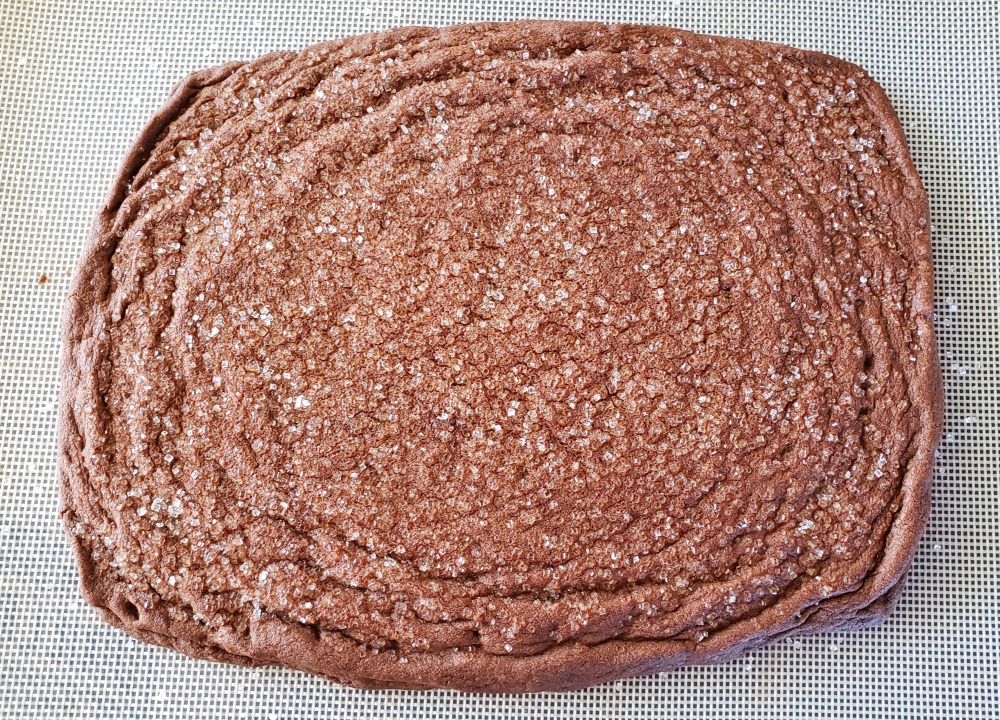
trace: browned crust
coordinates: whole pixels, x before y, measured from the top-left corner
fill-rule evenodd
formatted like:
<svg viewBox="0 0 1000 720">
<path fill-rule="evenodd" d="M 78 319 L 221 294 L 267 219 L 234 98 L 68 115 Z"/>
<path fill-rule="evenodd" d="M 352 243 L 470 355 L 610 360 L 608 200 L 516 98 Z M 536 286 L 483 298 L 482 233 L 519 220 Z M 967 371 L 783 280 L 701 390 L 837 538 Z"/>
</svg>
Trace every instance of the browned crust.
<svg viewBox="0 0 1000 720">
<path fill-rule="evenodd" d="M 901 169 L 911 196 L 900 202 L 898 220 L 902 227 L 924 227 L 908 236 L 917 265 L 911 307 L 923 341 L 911 399 L 921 418 L 915 451 L 904 476 L 896 513 L 879 564 L 855 591 L 815 602 L 781 602 L 750 619 L 741 620 L 699 643 L 669 640 L 610 640 L 594 645 L 568 642 L 537 655 L 521 657 L 449 650 L 412 656 L 405 665 L 392 656 L 369 652 L 347 637 L 275 619 L 253 622 L 248 635 L 208 636 L 196 622 L 169 620 L 162 606 L 140 611 L 123 595 L 122 588 L 95 575 L 87 548 L 74 531 L 76 509 L 90 502 L 79 459 L 87 441 L 75 409 L 88 402 L 96 380 L 95 352 L 109 319 L 93 312 L 109 290 L 114 222 L 162 130 L 181 115 L 201 90 L 224 80 L 243 64 L 234 63 L 196 73 L 181 82 L 129 149 L 121 169 L 93 226 L 70 288 L 62 320 L 61 398 L 58 425 L 62 514 L 64 525 L 77 559 L 85 599 L 99 609 L 103 619 L 134 637 L 198 657 L 244 665 L 275 664 L 308 671 L 357 688 L 417 688 L 446 687 L 473 692 L 521 692 L 574 689 L 623 677 L 667 671 L 685 665 L 727 661 L 789 634 L 861 628 L 882 622 L 894 607 L 929 513 L 933 456 L 943 422 L 943 397 L 932 319 L 933 282 L 927 199 L 909 154 L 900 123 L 883 90 L 866 75 L 859 90 L 879 120 L 887 143 Z M 597 28 L 599 24 L 540 21 L 472 26 L 471 30 L 483 32 L 519 25 L 551 34 Z M 334 43 L 361 52 L 427 29 L 402 28 L 384 33 L 361 36 Z M 800 61 L 859 70 L 842 59 L 774 44 L 761 43 Z M 717 48 L 735 41 L 670 30 L 693 46 L 713 42 Z M 466 28 L 440 30 L 445 34 Z"/>
</svg>

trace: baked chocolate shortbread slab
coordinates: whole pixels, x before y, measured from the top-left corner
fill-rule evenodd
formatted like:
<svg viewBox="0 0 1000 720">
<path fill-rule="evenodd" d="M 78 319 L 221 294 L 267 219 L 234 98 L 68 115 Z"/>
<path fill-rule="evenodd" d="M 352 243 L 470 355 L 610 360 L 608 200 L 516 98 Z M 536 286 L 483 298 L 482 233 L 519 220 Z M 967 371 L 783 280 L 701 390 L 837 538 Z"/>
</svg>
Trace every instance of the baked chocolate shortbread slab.
<svg viewBox="0 0 1000 720">
<path fill-rule="evenodd" d="M 928 513 L 931 469 L 942 404 L 931 315 L 932 275 L 927 203 L 895 115 L 883 91 L 859 67 L 828 56 L 771 44 L 715 38 L 665 28 L 553 22 L 522 22 L 433 29 L 406 27 L 198 72 L 180 84 L 132 147 L 89 239 L 65 309 L 60 428 L 62 512 L 88 601 L 128 634 L 196 656 L 248 665 L 279 664 L 356 686 L 511 692 L 562 689 L 730 658 L 791 633 L 863 626 L 883 619 L 893 606 Z"/>
</svg>

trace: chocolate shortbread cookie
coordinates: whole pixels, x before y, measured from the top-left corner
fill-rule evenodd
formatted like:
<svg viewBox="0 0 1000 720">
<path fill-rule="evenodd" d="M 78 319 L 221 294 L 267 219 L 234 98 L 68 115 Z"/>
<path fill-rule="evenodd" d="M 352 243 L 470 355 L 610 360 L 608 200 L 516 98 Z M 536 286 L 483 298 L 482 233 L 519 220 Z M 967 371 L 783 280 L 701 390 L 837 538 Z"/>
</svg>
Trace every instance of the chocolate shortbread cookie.
<svg viewBox="0 0 1000 720">
<path fill-rule="evenodd" d="M 553 22 L 522 22 L 433 29 L 406 27 L 198 72 L 180 84 L 134 144 L 92 232 L 65 309 L 60 438 L 63 515 L 88 598 L 108 621 L 136 637 L 198 656 L 248 665 L 280 664 L 356 686 L 511 692 L 567 688 L 733 657 L 790 633 L 863 626 L 887 616 L 925 523 L 942 402 L 931 316 L 932 276 L 927 203 L 897 120 L 884 93 L 860 68 L 832 57 L 771 44 L 707 37 L 665 28 Z"/>
</svg>

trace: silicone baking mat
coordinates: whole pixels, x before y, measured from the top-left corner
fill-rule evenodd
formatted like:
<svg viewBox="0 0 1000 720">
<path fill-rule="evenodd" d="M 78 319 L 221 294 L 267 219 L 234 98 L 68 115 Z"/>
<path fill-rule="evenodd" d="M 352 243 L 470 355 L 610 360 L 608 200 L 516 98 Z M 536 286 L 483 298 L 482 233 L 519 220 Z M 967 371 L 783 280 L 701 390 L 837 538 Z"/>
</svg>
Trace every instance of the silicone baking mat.
<svg viewBox="0 0 1000 720">
<path fill-rule="evenodd" d="M 985 718 L 998 717 L 998 584 L 1000 533 L 997 406 L 1000 375 L 997 273 L 1000 237 L 1000 11 L 997 3 L 814 2 L 782 3 L 629 0 L 598 2 L 400 0 L 396 2 L 311 0 L 287 5 L 232 1 L 39 2 L 0 0 L 0 631 L 0 716 L 7 718 L 303 718 L 326 717 L 451 718 Z M 445 25 L 472 21 L 553 18 L 665 24 L 707 33 L 771 40 L 831 53 L 861 64 L 884 86 L 899 114 L 930 197 L 936 267 L 936 318 L 946 393 L 947 423 L 937 465 L 932 516 L 896 614 L 880 629 L 791 639 L 729 664 L 629 680 L 572 693 L 511 696 L 355 691 L 307 675 L 273 668 L 248 670 L 200 661 L 134 641 L 105 625 L 80 598 L 77 575 L 59 525 L 55 453 L 59 311 L 76 257 L 126 147 L 178 80 L 193 70 L 278 49 L 299 49 L 313 42 L 405 24 Z"/>
</svg>

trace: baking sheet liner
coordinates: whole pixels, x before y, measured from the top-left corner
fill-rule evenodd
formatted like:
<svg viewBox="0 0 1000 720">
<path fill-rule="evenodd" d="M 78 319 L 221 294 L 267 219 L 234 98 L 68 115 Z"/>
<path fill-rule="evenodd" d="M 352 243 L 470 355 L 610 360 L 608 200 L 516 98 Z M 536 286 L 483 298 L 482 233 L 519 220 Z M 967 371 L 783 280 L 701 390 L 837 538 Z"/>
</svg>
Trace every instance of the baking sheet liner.
<svg viewBox="0 0 1000 720">
<path fill-rule="evenodd" d="M 602 2 L 449 2 L 438 0 L 273 3 L 231 2 L 20 2 L 0 1 L 0 717 L 127 718 L 565 718 L 987 718 L 998 716 L 1000 517 L 998 257 L 1000 246 L 1000 7 L 998 3 L 839 2 L 691 2 L 687 0 Z M 884 86 L 898 113 L 930 198 L 936 271 L 936 317 L 946 397 L 946 424 L 936 469 L 932 515 L 899 608 L 880 629 L 789 639 L 733 663 L 617 682 L 573 693 L 517 696 L 468 695 L 452 692 L 356 691 L 296 672 L 272 668 L 248 670 L 190 659 L 165 649 L 141 644 L 104 624 L 80 597 L 78 577 L 59 523 L 55 452 L 59 313 L 72 267 L 127 146 L 178 80 L 192 70 L 353 34 L 409 24 L 439 25 L 523 17 L 663 24 L 708 33 L 774 41 L 834 54 L 862 65 Z"/>
</svg>

